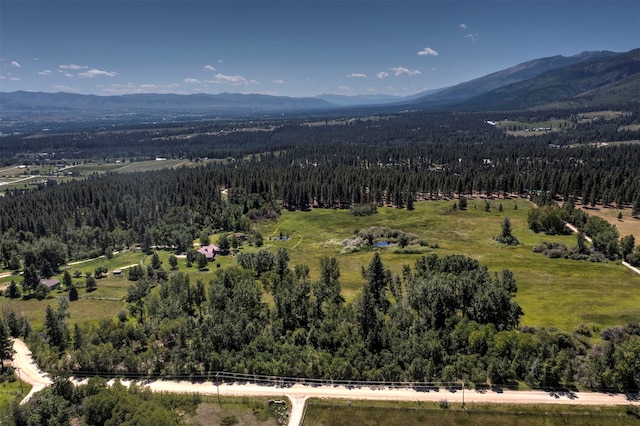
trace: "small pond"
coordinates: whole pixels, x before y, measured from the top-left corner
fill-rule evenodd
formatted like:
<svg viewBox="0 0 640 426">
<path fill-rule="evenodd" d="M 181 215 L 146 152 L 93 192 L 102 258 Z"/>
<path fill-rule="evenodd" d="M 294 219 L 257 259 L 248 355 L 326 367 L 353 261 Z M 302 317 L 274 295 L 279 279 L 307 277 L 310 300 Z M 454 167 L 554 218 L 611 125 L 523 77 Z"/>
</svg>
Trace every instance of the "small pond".
<svg viewBox="0 0 640 426">
<path fill-rule="evenodd" d="M 379 241 L 374 244 L 374 246 L 379 247 L 387 247 L 392 246 L 395 244 L 384 241 Z"/>
</svg>

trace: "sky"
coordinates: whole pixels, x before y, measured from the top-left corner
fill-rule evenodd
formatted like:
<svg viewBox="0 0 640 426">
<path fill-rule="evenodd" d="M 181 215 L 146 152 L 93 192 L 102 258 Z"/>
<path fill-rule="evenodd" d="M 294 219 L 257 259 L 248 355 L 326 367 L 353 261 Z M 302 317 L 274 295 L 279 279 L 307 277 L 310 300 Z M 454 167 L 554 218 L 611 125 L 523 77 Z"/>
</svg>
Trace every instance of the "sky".
<svg viewBox="0 0 640 426">
<path fill-rule="evenodd" d="M 275 1 L 103 0 L 0 0 L 0 93 L 20 90 L 107 95 L 142 93 L 254 93 L 300 97 L 324 94 L 405 96 L 462 83 L 530 60 L 557 55 L 570 56 L 584 51 L 605 50 L 624 52 L 640 47 L 640 0 L 476 0 L 472 1 L 298 0 Z"/>
</svg>

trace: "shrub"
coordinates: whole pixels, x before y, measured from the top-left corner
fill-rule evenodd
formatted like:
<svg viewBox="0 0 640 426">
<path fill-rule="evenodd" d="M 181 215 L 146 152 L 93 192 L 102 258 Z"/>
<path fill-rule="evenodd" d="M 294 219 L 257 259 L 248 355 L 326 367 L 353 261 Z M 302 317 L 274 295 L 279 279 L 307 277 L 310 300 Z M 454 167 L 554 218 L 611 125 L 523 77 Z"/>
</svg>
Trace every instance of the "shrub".
<svg viewBox="0 0 640 426">
<path fill-rule="evenodd" d="M 47 297 L 49 292 L 49 288 L 43 284 L 38 284 L 38 285 L 35 290 L 34 295 L 38 300 L 42 300 L 46 298 Z"/>
</svg>

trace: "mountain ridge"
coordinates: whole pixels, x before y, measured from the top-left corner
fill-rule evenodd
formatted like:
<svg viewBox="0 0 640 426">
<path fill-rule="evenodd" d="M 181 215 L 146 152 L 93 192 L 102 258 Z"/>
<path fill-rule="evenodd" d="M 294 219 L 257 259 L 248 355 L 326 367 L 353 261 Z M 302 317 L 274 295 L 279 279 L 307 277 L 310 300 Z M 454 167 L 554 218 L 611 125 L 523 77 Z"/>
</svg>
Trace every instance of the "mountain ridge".
<svg viewBox="0 0 640 426">
<path fill-rule="evenodd" d="M 453 86 L 418 93 L 404 97 L 389 95 L 359 95 L 351 96 L 326 94 L 313 97 L 295 97 L 254 94 L 223 93 L 217 94 L 164 94 L 86 95 L 64 92 L 0 92 L 0 117 L 44 114 L 97 116 L 110 113 L 184 113 L 217 114 L 327 111 L 354 108 L 382 107 L 386 110 L 407 108 L 471 110 L 486 109 L 523 109 L 548 105 L 567 105 L 574 102 L 634 101 L 634 93 L 640 94 L 640 74 L 640 48 L 628 52 L 618 53 L 607 51 L 586 51 L 567 57 L 559 55 L 535 59 Z"/>
</svg>

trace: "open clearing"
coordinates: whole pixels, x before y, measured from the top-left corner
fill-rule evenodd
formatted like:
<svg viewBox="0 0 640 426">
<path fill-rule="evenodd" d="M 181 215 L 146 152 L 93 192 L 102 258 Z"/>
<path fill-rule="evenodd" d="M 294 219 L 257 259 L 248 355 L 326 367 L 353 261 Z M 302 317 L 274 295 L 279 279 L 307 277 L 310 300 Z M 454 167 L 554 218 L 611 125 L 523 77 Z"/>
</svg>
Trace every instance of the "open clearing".
<svg viewBox="0 0 640 426">
<path fill-rule="evenodd" d="M 491 212 L 484 212 L 484 200 L 470 200 L 467 211 L 451 211 L 452 201 L 416 203 L 414 212 L 391 208 L 379 208 L 376 215 L 361 217 L 352 216 L 348 210 L 315 210 L 308 212 L 283 212 L 279 221 L 264 225 L 261 231 L 268 246 L 287 248 L 291 258 L 290 265 L 306 264 L 310 267 L 312 278 L 317 278 L 319 273 L 319 259 L 323 256 L 335 256 L 340 263 L 342 291 L 347 300 L 352 300 L 361 291 L 364 281 L 361 275 L 361 268 L 370 262 L 374 250 L 378 250 L 386 267 L 399 274 L 405 264 L 413 266 L 418 257 L 431 253 L 440 255 L 463 254 L 476 259 L 489 267 L 491 274 L 508 268 L 513 271 L 518 284 L 517 299 L 525 313 L 521 323 L 570 330 L 583 323 L 599 328 L 620 324 L 640 318 L 640 276 L 615 263 L 594 263 L 561 259 L 550 259 L 532 251 L 533 246 L 544 241 L 562 242 L 570 247 L 576 244 L 576 235 L 554 236 L 534 233 L 527 228 L 527 211 L 534 206 L 528 200 L 490 200 Z M 353 236 L 355 230 L 361 230 L 371 226 L 385 226 L 414 234 L 427 240 L 430 245 L 437 243 L 440 248 L 414 247 L 418 254 L 405 254 L 395 247 L 381 248 L 368 247 L 356 253 L 342 254 L 342 241 Z M 510 218 L 514 235 L 522 242 L 518 247 L 503 247 L 492 243 L 492 237 L 500 233 L 502 220 L 506 217 Z M 267 241 L 268 237 L 278 236 L 281 232 L 291 238 L 286 241 Z M 499 211 L 499 204 L 503 204 L 503 212 Z"/>
<path fill-rule="evenodd" d="M 452 211 L 453 201 L 417 202 L 413 211 L 384 207 L 372 216 L 357 217 L 344 210 L 319 209 L 306 212 L 283 211 L 280 220 L 261 224 L 259 228 L 265 240 L 264 248 L 272 251 L 285 247 L 290 255 L 290 267 L 303 263 L 309 266 L 312 280 L 319 278 L 319 261 L 322 256 L 336 256 L 341 270 L 340 280 L 344 297 L 350 302 L 359 294 L 364 283 L 361 273 L 362 267 L 368 265 L 375 251 L 379 251 L 384 264 L 394 273 L 401 274 L 403 265 L 413 266 L 419 257 L 431 253 L 441 256 L 463 254 L 476 259 L 489 267 L 491 274 L 507 269 L 513 270 L 518 286 L 517 301 L 523 309 L 522 325 L 550 327 L 570 331 L 582 323 L 594 331 L 640 319 L 640 276 L 615 262 L 599 263 L 548 258 L 531 250 L 533 246 L 544 241 L 562 242 L 570 247 L 576 244 L 575 235 L 553 237 L 534 233 L 527 228 L 527 212 L 533 205 L 527 200 L 490 200 L 490 212 L 484 210 L 485 200 L 471 199 L 466 211 Z M 87 294 L 83 288 L 79 289 L 80 300 L 70 304 L 70 323 L 89 321 L 113 316 L 126 307 L 125 296 L 131 283 L 124 272 L 121 276 L 112 276 L 98 280 L 97 290 Z M 410 255 L 395 246 L 380 248 L 368 246 L 354 253 L 343 253 L 343 241 L 354 236 L 354 232 L 371 226 L 384 226 L 413 234 L 428 241 L 429 246 L 409 246 Z M 0 298 L 0 309 L 11 309 L 26 316 L 35 328 L 42 324 L 47 305 L 57 306 L 57 298 L 67 294 L 62 289 L 50 293 L 50 298 L 43 301 Z M 110 270 L 141 262 L 149 263 L 149 258 L 140 252 L 126 252 L 109 259 L 102 259 L 70 266 L 69 271 L 93 272 L 98 265 Z M 189 273 L 192 280 L 199 278 L 208 283 L 218 269 L 237 264 L 234 256 L 223 256 L 209 264 L 208 270 L 198 271 L 196 267 L 186 268 L 184 259 L 179 259 L 179 270 Z M 506 217 L 511 219 L 513 233 L 522 243 L 516 247 L 504 247 L 493 243 L 492 237 L 500 233 L 502 220 Z M 168 270 L 169 251 L 159 251 L 163 267 Z M 21 276 L 0 278 L 0 284 L 7 284 L 13 279 L 20 284 Z M 257 251 L 258 247 L 245 245 L 239 250 L 249 252 Z M 274 240 L 281 233 L 289 240 Z M 83 284 L 84 277 L 73 280 Z M 265 301 L 270 302 L 270 296 L 265 294 Z M 213 235 L 211 240 L 215 243 L 217 236 Z"/>
<path fill-rule="evenodd" d="M 336 425 L 403 425 L 407 426 L 418 425 L 450 425 L 454 424 L 475 425 L 545 425 L 553 424 L 574 425 L 622 425 L 638 423 L 637 410 L 627 407 L 605 407 L 577 406 L 568 404 L 558 405 L 518 405 L 466 403 L 464 409 L 459 401 L 446 403 L 447 408 L 440 408 L 448 398 L 443 394 L 442 403 L 428 402 L 392 402 L 352 401 L 312 399 L 308 400 L 303 426 Z"/>
<path fill-rule="evenodd" d="M 631 208 L 626 208 L 621 210 L 613 207 L 605 207 L 597 204 L 595 208 L 585 208 L 581 206 L 577 206 L 586 212 L 589 216 L 597 216 L 603 218 L 613 225 L 615 225 L 619 232 L 621 237 L 628 235 L 633 235 L 635 239 L 636 245 L 640 243 L 640 219 L 633 218 L 631 215 Z M 620 221 L 617 217 L 621 211 L 623 218 Z"/>
</svg>

